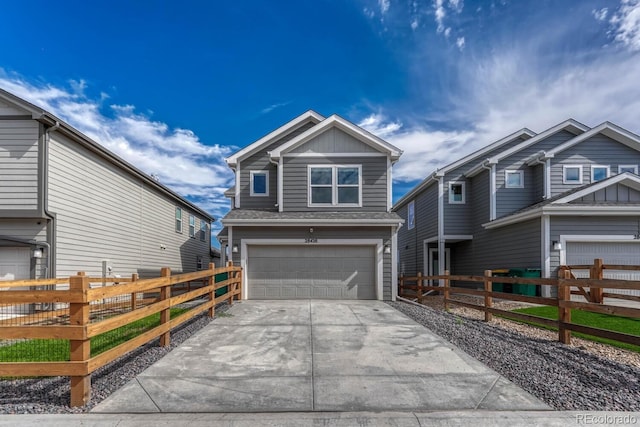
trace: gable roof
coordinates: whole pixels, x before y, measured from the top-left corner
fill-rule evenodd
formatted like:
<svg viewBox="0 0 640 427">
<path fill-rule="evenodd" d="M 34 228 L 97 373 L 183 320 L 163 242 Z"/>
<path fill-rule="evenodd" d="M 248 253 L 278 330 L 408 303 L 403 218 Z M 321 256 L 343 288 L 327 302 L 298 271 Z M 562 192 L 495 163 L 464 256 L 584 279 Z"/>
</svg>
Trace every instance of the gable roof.
<svg viewBox="0 0 640 427">
<path fill-rule="evenodd" d="M 272 160 L 277 160 L 284 154 L 300 146 L 321 134 L 332 128 L 337 128 L 360 141 L 370 146 L 378 151 L 389 154 L 393 162 L 397 161 L 402 154 L 402 150 L 376 136 L 339 116 L 334 114 L 317 125 L 271 151 L 269 154 Z"/>
<path fill-rule="evenodd" d="M 543 214 L 561 213 L 577 215 L 589 215 L 595 212 L 588 212 L 583 204 L 577 205 L 568 204 L 585 196 L 616 184 L 621 184 L 640 191 L 640 176 L 627 172 L 593 183 L 578 187 L 527 207 L 507 216 L 483 224 L 483 227 L 490 229 L 524 221 L 530 219 L 535 218 Z M 616 211 L 623 211 L 623 213 L 640 214 L 640 204 L 624 203 L 626 204 L 607 204 L 604 208 L 604 213 L 612 214 Z M 595 209 L 600 210 L 597 204 L 593 204 Z"/>
<path fill-rule="evenodd" d="M 542 132 L 531 138 L 479 163 L 466 174 L 467 177 L 474 177 L 482 171 L 486 165 L 496 164 L 503 159 L 555 134 L 562 131 L 567 131 L 577 135 L 588 130 L 588 127 L 572 119 L 568 119 Z M 547 153 L 542 152 L 531 157 L 529 160 L 530 162 L 532 157 L 537 159 L 540 155 L 546 155 Z"/>
<path fill-rule="evenodd" d="M 551 157 L 558 153 L 574 146 L 598 134 L 602 134 L 631 148 L 640 151 L 640 137 L 637 135 L 610 122 L 605 122 L 586 132 L 559 145 L 545 154 L 550 157 Z"/>
<path fill-rule="evenodd" d="M 238 162 L 254 154 L 263 148 L 269 145 L 279 138 L 310 122 L 317 124 L 325 119 L 323 116 L 312 110 L 309 110 L 266 135 L 230 156 L 225 158 L 225 162 L 231 167 L 234 168 Z"/>
<path fill-rule="evenodd" d="M 4 100 L 21 108 L 31 113 L 32 118 L 50 128 L 54 128 L 60 133 L 106 160 L 126 171 L 128 173 L 141 179 L 147 184 L 169 197 L 180 202 L 211 221 L 216 221 L 213 216 L 177 193 L 154 179 L 148 174 L 139 169 L 91 139 L 69 124 L 47 111 L 5 90 L 0 88 L 0 99 Z"/>
<path fill-rule="evenodd" d="M 523 128 L 515 132 L 480 149 L 462 158 L 451 163 L 440 169 L 437 169 L 396 202 L 394 209 L 398 208 L 406 203 L 423 189 L 432 183 L 436 181 L 436 177 L 443 176 L 448 172 L 473 161 L 487 153 L 495 149 L 505 145 L 513 141 L 518 138 L 522 138 L 529 139 L 535 137 L 535 133 L 527 128 Z"/>
</svg>

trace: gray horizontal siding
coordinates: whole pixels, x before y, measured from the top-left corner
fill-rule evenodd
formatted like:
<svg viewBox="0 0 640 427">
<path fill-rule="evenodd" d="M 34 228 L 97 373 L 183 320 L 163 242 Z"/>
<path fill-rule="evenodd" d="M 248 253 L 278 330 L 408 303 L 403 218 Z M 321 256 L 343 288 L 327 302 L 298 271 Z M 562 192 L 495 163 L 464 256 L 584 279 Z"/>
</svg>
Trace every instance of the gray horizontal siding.
<svg viewBox="0 0 640 427">
<path fill-rule="evenodd" d="M 350 153 L 373 152 L 377 152 L 377 150 L 370 146 L 349 135 L 341 130 L 336 128 L 331 128 L 307 142 L 291 151 L 293 153 Z"/>
<path fill-rule="evenodd" d="M 572 147 L 556 155 L 552 160 L 551 176 L 552 190 L 552 196 L 582 185 L 591 183 L 591 165 L 597 165 L 610 166 L 611 175 L 618 173 L 618 165 L 636 165 L 640 164 L 640 152 L 613 140 L 603 135 L 597 135 Z M 582 184 L 563 184 L 563 165 L 583 165 L 583 180 Z"/>
<path fill-rule="evenodd" d="M 0 120 L 0 210 L 36 210 L 38 206 L 38 151 L 39 125 L 35 120 Z"/>
<path fill-rule="evenodd" d="M 388 194 L 387 189 L 387 157 L 355 157 L 314 158 L 310 157 L 285 157 L 284 162 L 283 176 L 284 186 L 284 211 L 351 211 L 355 209 L 363 211 L 387 211 Z M 308 165 L 362 165 L 362 208 L 344 208 L 336 206 L 324 207 L 308 207 Z"/>
<path fill-rule="evenodd" d="M 126 276 L 137 273 L 143 276 L 158 275 L 160 267 L 168 267 L 177 272 L 195 270 L 196 256 L 203 256 L 205 264 L 209 262 L 209 237 L 206 242 L 189 238 L 188 229 L 189 210 L 183 205 L 183 233 L 175 233 L 175 202 L 146 187 L 140 179 L 132 176 L 110 163 L 58 134 L 51 138 L 49 157 L 49 192 L 48 209 L 57 215 L 56 224 L 56 273 L 60 278 L 82 270 L 92 275 L 101 274 L 101 260 L 111 260 L 115 274 Z"/>
<path fill-rule="evenodd" d="M 281 138 L 244 160 L 240 161 L 240 207 L 246 209 L 264 209 L 277 210 L 277 167 L 269 161 L 268 152 L 294 138 L 315 125 L 312 121 L 285 135 Z M 268 171 L 269 175 L 269 192 L 268 196 L 251 196 L 250 179 L 250 171 Z"/>
<path fill-rule="evenodd" d="M 235 226 L 232 230 L 232 236 L 233 242 L 229 244 L 231 248 L 235 244 L 241 247 L 242 239 L 299 239 L 302 244 L 304 239 L 310 236 L 309 231 L 309 227 L 241 227 Z M 385 245 L 391 245 L 391 227 L 313 227 L 314 231 L 312 236 L 319 239 L 338 239 L 342 240 L 357 239 L 382 239 Z M 391 287 L 391 254 L 383 254 L 383 300 L 390 300 L 392 296 Z M 234 263 L 239 265 L 241 255 L 238 251 L 237 253 L 232 254 Z"/>
</svg>

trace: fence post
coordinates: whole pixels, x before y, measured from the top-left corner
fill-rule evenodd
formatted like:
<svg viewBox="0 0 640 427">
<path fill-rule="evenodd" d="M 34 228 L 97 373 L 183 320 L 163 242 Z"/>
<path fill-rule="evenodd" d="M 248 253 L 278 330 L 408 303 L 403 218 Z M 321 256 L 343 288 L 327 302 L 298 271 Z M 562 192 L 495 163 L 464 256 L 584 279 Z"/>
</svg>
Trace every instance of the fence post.
<svg viewBox="0 0 640 427">
<path fill-rule="evenodd" d="M 594 264 L 590 271 L 590 279 L 597 280 L 602 280 L 604 275 L 603 274 L 603 259 L 594 259 Z M 604 288 L 592 288 L 590 289 L 590 293 L 592 297 L 592 302 L 600 304 L 604 303 L 603 302 L 603 296 Z"/>
<path fill-rule="evenodd" d="M 565 344 L 571 344 L 571 330 L 567 329 L 565 325 L 571 322 L 571 308 L 565 305 L 570 302 L 571 293 L 570 292 L 570 285 L 563 280 L 571 278 L 571 272 L 568 270 L 564 270 L 563 275 L 564 277 L 558 281 L 558 299 L 559 341 Z"/>
<path fill-rule="evenodd" d="M 208 287 L 210 288 L 210 292 L 208 294 L 208 299 L 212 304 L 208 311 L 208 317 L 214 317 L 215 313 L 215 291 L 214 287 L 215 283 L 215 276 L 213 272 L 215 269 L 215 263 L 209 263 L 209 269 L 211 272 L 208 278 Z"/>
<path fill-rule="evenodd" d="M 131 311 L 132 311 L 136 310 L 137 306 L 137 294 L 138 293 L 135 292 L 131 293 Z M 138 274 L 137 273 L 133 273 L 131 277 L 131 283 L 132 283 L 136 282 L 139 278 Z"/>
<path fill-rule="evenodd" d="M 488 309 L 492 308 L 492 279 L 491 281 L 492 274 L 492 270 L 484 270 L 484 288 L 485 294 L 484 299 L 484 303 L 485 311 L 484 309 L 485 318 L 485 322 L 490 322 L 492 319 L 492 313 Z"/>
<path fill-rule="evenodd" d="M 449 309 L 450 287 L 450 280 L 451 279 L 448 278 L 444 279 L 444 308 L 447 312 Z M 445 270 L 444 274 L 445 276 L 449 276 L 450 274 L 449 270 Z"/>
<path fill-rule="evenodd" d="M 235 293 L 237 289 L 237 284 L 236 280 L 237 276 L 235 271 L 229 271 L 227 275 L 228 279 L 233 279 L 233 282 L 227 288 L 227 292 L 229 295 L 228 302 L 229 306 L 232 306 L 233 302 L 233 298 Z M 227 267 L 233 267 L 233 261 L 228 261 L 227 263 Z"/>
<path fill-rule="evenodd" d="M 160 300 L 165 301 L 169 300 L 171 296 L 171 286 L 169 282 L 165 285 L 161 286 L 160 291 Z M 170 306 L 160 312 L 160 324 L 162 325 L 170 322 Z M 160 344 L 162 347 L 166 347 L 170 345 L 170 331 L 167 331 L 160 336 Z M 161 276 L 167 278 L 171 276 L 171 269 L 167 267 L 161 268 Z"/>
<path fill-rule="evenodd" d="M 71 292 L 76 293 L 82 293 L 83 297 L 83 301 L 70 303 L 69 313 L 70 315 L 70 325 L 75 326 L 84 326 L 83 340 L 70 340 L 70 360 L 73 362 L 87 362 L 90 358 L 91 345 L 90 340 L 86 335 L 86 329 L 90 322 L 90 302 L 87 298 L 86 292 L 90 287 L 89 279 L 84 272 L 78 272 L 78 274 L 69 278 L 69 287 Z M 85 364 L 82 370 L 82 375 L 70 376 L 71 396 L 71 407 L 84 406 L 89 402 L 91 395 L 91 377 Z"/>
<path fill-rule="evenodd" d="M 423 284 L 422 273 L 418 271 L 417 275 L 417 279 L 416 283 L 417 289 L 417 302 L 420 304 L 424 303 L 423 302 Z"/>
</svg>

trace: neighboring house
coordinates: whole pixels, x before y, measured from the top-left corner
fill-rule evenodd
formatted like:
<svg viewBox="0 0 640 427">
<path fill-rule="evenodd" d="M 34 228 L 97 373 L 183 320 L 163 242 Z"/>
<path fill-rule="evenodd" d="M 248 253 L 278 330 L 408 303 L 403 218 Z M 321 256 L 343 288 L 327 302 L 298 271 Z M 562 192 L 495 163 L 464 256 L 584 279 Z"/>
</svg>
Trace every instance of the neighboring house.
<svg viewBox="0 0 640 427">
<path fill-rule="evenodd" d="M 102 275 L 128 277 L 134 273 L 144 276 L 158 276 L 161 267 L 169 267 L 175 272 L 188 272 L 207 267 L 210 260 L 210 228 L 213 217 L 45 110 L 0 89 L 0 280 L 64 277 L 83 271 L 92 276 Z"/>
<path fill-rule="evenodd" d="M 396 282 L 396 237 L 403 220 L 392 211 L 392 166 L 402 154 L 399 149 L 336 115 L 326 118 L 310 110 L 226 159 L 227 163 L 235 172 L 235 187 L 224 193 L 231 198 L 233 208 L 222 220 L 224 228 L 218 236 L 225 256 L 225 247 L 235 263 L 245 268 L 242 298 L 257 299 L 298 299 L 314 298 L 391 300 L 395 298 Z"/>
<path fill-rule="evenodd" d="M 399 234 L 399 272 L 412 275 L 419 271 L 429 276 L 448 269 L 452 274 L 481 275 L 485 269 L 511 268 L 539 268 L 543 277 L 557 277 L 558 266 L 568 264 L 591 264 L 596 257 L 613 264 L 638 264 L 640 259 L 640 137 L 609 122 L 590 128 L 573 120 L 567 120 L 539 134 L 523 129 L 502 139 L 431 174 L 396 203 L 393 209 L 408 221 Z M 616 278 L 631 278 L 632 273 L 617 273 Z M 542 294 L 549 295 L 552 289 L 545 287 Z"/>
</svg>

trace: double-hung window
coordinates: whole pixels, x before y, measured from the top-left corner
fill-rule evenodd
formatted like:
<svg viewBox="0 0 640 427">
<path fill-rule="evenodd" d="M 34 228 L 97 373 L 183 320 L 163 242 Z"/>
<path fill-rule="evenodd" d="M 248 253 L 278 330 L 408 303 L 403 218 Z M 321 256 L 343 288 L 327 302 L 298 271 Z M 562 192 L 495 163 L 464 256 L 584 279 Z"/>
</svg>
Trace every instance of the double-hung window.
<svg viewBox="0 0 640 427">
<path fill-rule="evenodd" d="M 591 182 L 595 182 L 608 178 L 610 174 L 610 166 L 592 165 L 591 168 Z"/>
<path fill-rule="evenodd" d="M 189 237 L 194 238 L 195 238 L 195 218 L 193 215 L 189 215 Z"/>
<path fill-rule="evenodd" d="M 308 166 L 309 206 L 342 206 L 361 207 L 361 166 L 357 165 L 326 166 Z"/>
<path fill-rule="evenodd" d="M 465 204 L 465 182 L 449 182 L 449 193 L 448 204 Z"/>
<path fill-rule="evenodd" d="M 269 196 L 269 176 L 268 171 L 250 171 L 250 196 Z"/>
<path fill-rule="evenodd" d="M 182 209 L 178 207 L 176 207 L 175 212 L 175 226 L 176 232 L 181 233 L 182 233 Z"/>
<path fill-rule="evenodd" d="M 582 169 L 583 171 L 582 165 L 563 165 L 563 184 L 582 184 Z"/>
</svg>

